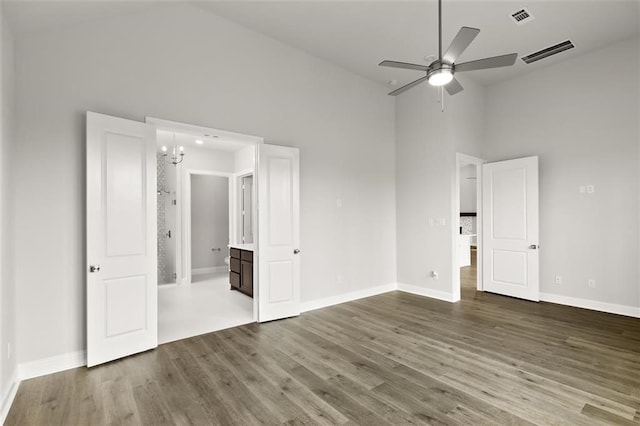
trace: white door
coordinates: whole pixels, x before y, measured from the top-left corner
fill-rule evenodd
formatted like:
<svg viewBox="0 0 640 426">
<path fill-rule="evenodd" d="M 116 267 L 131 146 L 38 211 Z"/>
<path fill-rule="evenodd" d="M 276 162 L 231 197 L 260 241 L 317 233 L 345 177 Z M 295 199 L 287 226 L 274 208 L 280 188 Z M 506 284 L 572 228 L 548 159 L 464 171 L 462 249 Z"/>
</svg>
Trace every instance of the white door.
<svg viewBox="0 0 640 426">
<path fill-rule="evenodd" d="M 156 134 L 154 126 L 133 121 L 87 112 L 86 164 L 87 174 L 87 366 L 91 366 L 157 347 L 156 170 Z"/>
<path fill-rule="evenodd" d="M 257 184 L 258 204 L 258 311 L 258 322 L 264 322 L 299 315 L 300 311 L 299 211 L 299 150 L 295 148 L 262 144 L 258 144 Z"/>
<path fill-rule="evenodd" d="M 539 301 L 539 256 L 538 247 L 539 241 L 538 218 L 538 156 L 484 164 L 482 168 L 483 202 L 483 276 L 484 290 L 509 296 L 535 301 Z"/>
</svg>

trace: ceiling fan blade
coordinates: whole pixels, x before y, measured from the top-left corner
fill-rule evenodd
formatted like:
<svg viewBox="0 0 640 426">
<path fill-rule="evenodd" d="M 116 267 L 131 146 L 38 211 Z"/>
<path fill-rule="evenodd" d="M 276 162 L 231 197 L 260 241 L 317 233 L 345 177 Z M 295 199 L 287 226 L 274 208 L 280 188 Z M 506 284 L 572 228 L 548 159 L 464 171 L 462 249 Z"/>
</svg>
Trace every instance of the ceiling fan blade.
<svg viewBox="0 0 640 426">
<path fill-rule="evenodd" d="M 467 62 L 459 64 L 455 64 L 455 72 L 461 72 L 493 68 L 509 66 L 513 65 L 515 62 L 517 57 L 517 53 L 510 54 L 498 56 L 472 61 Z"/>
<path fill-rule="evenodd" d="M 447 50 L 442 59 L 444 63 L 453 64 L 475 38 L 479 34 L 480 30 L 475 28 L 466 27 L 462 27 L 457 34 L 451 43 Z"/>
<path fill-rule="evenodd" d="M 424 77 L 418 79 L 412 82 L 393 91 L 387 94 L 392 96 L 396 96 L 404 92 L 421 83 L 427 80 L 428 76 L 424 76 Z"/>
<path fill-rule="evenodd" d="M 463 87 L 455 77 L 448 83 L 448 84 L 444 86 L 448 93 L 452 96 L 464 90 Z"/>
<path fill-rule="evenodd" d="M 427 66 L 416 64 L 386 60 L 383 60 L 379 65 L 379 66 L 383 66 L 397 68 L 408 69 L 415 70 L 426 71 L 428 70 L 428 66 Z"/>
</svg>

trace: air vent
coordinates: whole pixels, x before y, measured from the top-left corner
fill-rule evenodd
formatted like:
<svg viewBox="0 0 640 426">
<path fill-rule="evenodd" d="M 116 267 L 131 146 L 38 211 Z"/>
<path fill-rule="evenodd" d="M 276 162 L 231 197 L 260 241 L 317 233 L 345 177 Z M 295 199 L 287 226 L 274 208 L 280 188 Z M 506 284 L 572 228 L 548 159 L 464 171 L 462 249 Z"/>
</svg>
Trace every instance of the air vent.
<svg viewBox="0 0 640 426">
<path fill-rule="evenodd" d="M 523 9 L 517 11 L 517 12 L 513 13 L 510 15 L 514 22 L 518 25 L 523 25 L 534 20 L 535 19 L 529 11 L 523 8 Z"/>
<path fill-rule="evenodd" d="M 563 42 L 550 47 L 546 48 L 523 57 L 521 57 L 522 61 L 529 64 L 562 52 L 571 49 L 576 46 L 569 40 Z"/>
</svg>

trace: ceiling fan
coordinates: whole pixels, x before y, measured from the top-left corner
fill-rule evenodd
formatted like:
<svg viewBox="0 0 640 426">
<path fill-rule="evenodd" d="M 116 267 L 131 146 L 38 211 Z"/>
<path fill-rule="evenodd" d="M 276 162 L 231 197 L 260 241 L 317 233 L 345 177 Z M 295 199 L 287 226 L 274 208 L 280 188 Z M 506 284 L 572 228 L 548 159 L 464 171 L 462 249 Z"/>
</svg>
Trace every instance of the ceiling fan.
<svg viewBox="0 0 640 426">
<path fill-rule="evenodd" d="M 392 96 L 396 96 L 425 81 L 434 86 L 444 86 L 449 95 L 455 95 L 464 89 L 454 76 L 455 73 L 501 67 L 512 66 L 516 61 L 517 53 L 515 53 L 492 57 L 456 64 L 455 62 L 480 32 L 478 28 L 462 27 L 453 40 L 443 56 L 442 51 L 442 22 L 441 0 L 438 0 L 438 46 L 439 52 L 438 59 L 427 66 L 416 64 L 386 60 L 382 61 L 379 66 L 416 70 L 426 72 L 425 76 L 418 79 L 389 93 Z"/>
</svg>

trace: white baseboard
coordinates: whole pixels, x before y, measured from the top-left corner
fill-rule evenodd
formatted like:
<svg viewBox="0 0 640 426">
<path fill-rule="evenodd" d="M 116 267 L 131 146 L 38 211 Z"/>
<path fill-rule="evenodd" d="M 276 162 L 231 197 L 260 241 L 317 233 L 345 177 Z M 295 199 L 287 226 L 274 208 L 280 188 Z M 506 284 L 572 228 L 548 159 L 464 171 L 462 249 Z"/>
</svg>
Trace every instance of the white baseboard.
<svg viewBox="0 0 640 426">
<path fill-rule="evenodd" d="M 346 293 L 339 295 L 301 303 L 301 312 L 306 312 L 334 305 L 377 295 L 396 290 L 398 285 L 394 283 L 384 285 L 365 289 Z"/>
<path fill-rule="evenodd" d="M 224 272 L 228 271 L 229 266 L 225 265 L 221 265 L 223 266 L 210 267 L 202 268 L 196 268 L 192 269 L 192 275 L 199 275 L 213 273 L 220 272 Z"/>
<path fill-rule="evenodd" d="M 10 380 L 11 385 L 7 392 L 2 397 L 0 408 L 0 424 L 4 424 L 10 409 L 17 393 L 20 384 L 20 380 L 18 379 L 17 368 L 13 375 L 11 381 Z"/>
<path fill-rule="evenodd" d="M 397 290 L 417 295 L 424 296 L 431 298 L 449 302 L 454 302 L 454 298 L 453 294 L 446 292 L 431 289 L 408 284 L 398 283 Z"/>
<path fill-rule="evenodd" d="M 539 295 L 540 301 L 548 302 L 586 309 L 599 311 L 638 318 L 640 318 L 640 307 L 614 304 L 603 302 L 577 298 L 547 293 L 540 293 Z"/>
<path fill-rule="evenodd" d="M 80 367 L 86 365 L 86 351 L 78 351 L 70 353 L 43 359 L 19 364 L 18 369 L 18 375 L 21 380 L 25 380 L 74 368 Z"/>
</svg>

